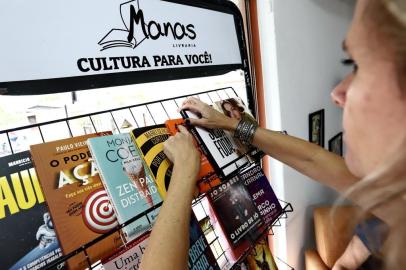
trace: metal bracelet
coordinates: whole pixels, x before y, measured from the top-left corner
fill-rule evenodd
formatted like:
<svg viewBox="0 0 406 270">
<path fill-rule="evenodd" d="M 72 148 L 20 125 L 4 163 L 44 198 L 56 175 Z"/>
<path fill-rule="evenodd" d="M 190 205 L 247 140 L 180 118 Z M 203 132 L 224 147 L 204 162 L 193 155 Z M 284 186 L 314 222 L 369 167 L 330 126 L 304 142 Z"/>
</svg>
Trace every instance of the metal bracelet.
<svg viewBox="0 0 406 270">
<path fill-rule="evenodd" d="M 234 133 L 234 137 L 239 140 L 243 143 L 247 145 L 249 145 L 253 142 L 254 135 L 259 125 L 255 122 L 249 121 L 242 119 L 238 124 L 236 129 Z"/>
</svg>

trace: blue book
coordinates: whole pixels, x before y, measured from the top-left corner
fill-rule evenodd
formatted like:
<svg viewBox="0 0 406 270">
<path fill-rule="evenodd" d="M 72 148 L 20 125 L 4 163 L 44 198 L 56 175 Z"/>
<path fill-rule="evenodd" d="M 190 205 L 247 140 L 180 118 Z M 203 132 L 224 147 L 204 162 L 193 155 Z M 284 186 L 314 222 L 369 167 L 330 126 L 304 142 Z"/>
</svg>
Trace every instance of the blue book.
<svg viewBox="0 0 406 270">
<path fill-rule="evenodd" d="M 152 177 L 149 173 L 148 169 L 137 148 L 132 141 L 130 134 L 118 134 L 114 135 L 92 138 L 88 139 L 88 144 L 93 157 L 96 162 L 102 181 L 108 193 L 114 208 L 119 223 L 121 224 L 142 213 L 152 207 L 158 204 L 162 201 L 157 188 Z M 155 209 L 134 222 L 124 227 L 123 231 L 126 237 L 127 241 L 131 241 L 150 229 L 151 225 L 155 222 L 159 209 Z"/>
</svg>

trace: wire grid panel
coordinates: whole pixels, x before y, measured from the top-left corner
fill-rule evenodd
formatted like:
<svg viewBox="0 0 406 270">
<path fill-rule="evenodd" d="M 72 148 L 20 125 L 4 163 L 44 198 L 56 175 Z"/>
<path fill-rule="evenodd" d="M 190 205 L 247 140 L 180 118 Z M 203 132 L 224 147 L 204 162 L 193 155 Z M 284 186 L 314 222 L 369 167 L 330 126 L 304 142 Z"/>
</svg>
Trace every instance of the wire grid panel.
<svg viewBox="0 0 406 270">
<path fill-rule="evenodd" d="M 41 123 L 0 131 L 0 156 L 3 156 L 28 150 L 30 145 L 45 142 L 98 132 L 110 131 L 114 133 L 121 133 L 128 132 L 135 128 L 153 125 L 162 124 L 168 119 L 181 118 L 181 116 L 177 111 L 185 99 L 192 96 L 200 99 L 209 104 L 219 100 L 221 96 L 225 98 L 234 97 L 238 97 L 233 88 L 223 88 L 197 93 L 192 95 L 176 97 L 169 99 L 140 104 L 98 112 Z"/>
<path fill-rule="evenodd" d="M 169 99 L 93 113 L 49 122 L 32 125 L 4 131 L 0 131 L 0 156 L 13 153 L 29 150 L 29 145 L 44 142 L 97 132 L 111 131 L 114 133 L 128 132 L 135 128 L 152 125 L 161 124 L 167 120 L 181 117 L 177 111 L 181 106 L 184 100 L 190 96 L 182 96 Z M 204 232 L 215 257 L 221 269 L 232 269 L 236 268 L 243 258 L 237 262 L 231 263 L 216 231 L 209 220 L 204 228 Z M 198 93 L 192 96 L 210 104 L 225 99 L 238 97 L 235 91 L 231 88 L 224 88 Z M 83 253 L 87 256 L 87 248 L 108 236 L 102 235 L 101 237 L 56 261 L 55 263 L 60 262 L 78 254 Z M 150 209 L 118 227 L 115 231 L 119 230 L 144 215 L 148 216 Z M 286 213 L 294 211 L 289 203 L 285 203 L 284 212 L 282 218 L 286 218 Z M 203 215 L 199 216 L 198 220 L 203 223 L 209 215 L 203 208 Z M 96 269 L 100 268 L 100 262 L 91 265 L 89 260 L 89 269 Z M 201 203 L 201 198 L 195 199 L 194 208 Z M 279 218 L 268 230 L 273 226 L 280 226 Z M 31 138 L 27 142 L 26 138 Z"/>
<path fill-rule="evenodd" d="M 190 96 L 183 96 L 170 99 L 131 106 L 83 115 L 21 127 L 4 131 L 0 131 L 0 156 L 11 154 L 27 150 L 29 150 L 30 145 L 60 139 L 97 132 L 111 131 L 114 133 L 128 132 L 135 128 L 140 127 L 159 124 L 169 119 L 182 117 L 177 111 L 183 101 Z M 89 243 L 66 255 L 57 260 L 46 269 L 50 269 L 74 256 L 84 254 L 88 259 L 88 269 L 99 269 L 101 265 L 100 261 L 92 264 L 87 254 L 87 249 L 109 235 L 105 234 Z M 215 252 L 217 261 L 223 265 L 222 270 L 229 264 L 228 260 L 214 230 L 213 230 L 213 238 L 210 242 L 210 247 Z M 205 96 L 206 101 L 213 100 L 208 96 L 212 91 L 216 97 L 220 97 L 217 92 L 225 92 L 226 89 L 218 89 L 195 94 L 195 98 Z M 113 230 L 110 234 L 137 220 L 143 216 L 148 217 L 149 209 Z M 232 93 L 236 96 L 232 88 L 227 90 Z M 209 227 L 213 228 L 211 223 Z"/>
<path fill-rule="evenodd" d="M 205 237 L 208 243 L 220 269 L 230 269 L 232 266 L 232 264 L 226 253 L 226 247 L 222 243 L 220 237 L 216 231 L 214 227 L 213 221 L 210 217 L 209 210 L 207 206 L 207 200 L 205 204 L 202 200 L 206 200 L 205 195 L 195 199 L 192 205 L 193 212 L 197 219 Z"/>
<path fill-rule="evenodd" d="M 69 253 L 57 259 L 43 269 L 48 270 L 54 269 L 60 264 L 67 261 L 71 258 L 82 254 L 86 257 L 88 265 L 88 269 L 92 270 L 97 269 L 103 269 L 100 261 L 96 262 L 91 262 L 87 250 L 99 242 L 116 232 L 119 231 L 120 233 L 123 248 L 127 244 L 121 232 L 121 229 L 138 220 L 145 217 L 148 220 L 150 229 L 151 230 L 153 225 L 149 217 L 150 213 L 162 206 L 162 201 L 154 206 L 139 214 L 135 216 L 126 222 L 119 225 L 113 229 L 109 232 L 101 235 L 90 242 L 80 247 L 76 250 Z"/>
</svg>

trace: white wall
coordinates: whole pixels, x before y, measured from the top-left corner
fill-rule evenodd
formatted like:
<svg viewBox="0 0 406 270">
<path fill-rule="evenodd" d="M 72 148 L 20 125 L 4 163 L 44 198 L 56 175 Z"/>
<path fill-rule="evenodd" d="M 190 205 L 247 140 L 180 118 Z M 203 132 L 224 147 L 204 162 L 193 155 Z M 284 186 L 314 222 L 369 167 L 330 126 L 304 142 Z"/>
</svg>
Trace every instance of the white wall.
<svg viewBox="0 0 406 270">
<path fill-rule="evenodd" d="M 341 44 L 350 23 L 354 2 L 346 0 L 300 0 L 264 1 L 258 0 L 258 8 L 261 36 L 261 49 L 265 87 L 267 120 L 268 128 L 279 130 L 287 130 L 289 134 L 308 140 L 308 114 L 319 109 L 325 108 L 325 144 L 328 148 L 328 140 L 342 130 L 341 125 L 341 110 L 335 107 L 330 100 L 330 93 L 334 85 L 349 71 L 340 65 L 340 60 L 345 57 L 341 50 Z M 285 260 L 296 269 L 304 269 L 304 249 L 314 248 L 314 238 L 312 216 L 312 210 L 314 205 L 332 204 L 336 198 L 337 194 L 327 187 L 323 186 L 300 174 L 290 168 L 272 160 L 271 167 L 272 183 L 279 197 L 292 203 L 294 210 L 283 227 L 275 230 L 274 245 L 275 252 L 278 257 Z"/>
</svg>

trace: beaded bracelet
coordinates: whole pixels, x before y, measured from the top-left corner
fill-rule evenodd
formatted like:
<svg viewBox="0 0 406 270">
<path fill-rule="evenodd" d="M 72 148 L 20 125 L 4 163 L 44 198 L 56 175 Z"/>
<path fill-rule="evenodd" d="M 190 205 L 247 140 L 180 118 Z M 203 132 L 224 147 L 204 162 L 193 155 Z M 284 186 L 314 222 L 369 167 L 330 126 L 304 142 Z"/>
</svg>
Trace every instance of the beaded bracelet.
<svg viewBox="0 0 406 270">
<path fill-rule="evenodd" d="M 249 145 L 253 142 L 254 135 L 258 127 L 257 123 L 252 121 L 248 121 L 244 119 L 241 119 L 238 124 L 234 133 L 234 138 L 238 139 L 244 144 Z"/>
</svg>

